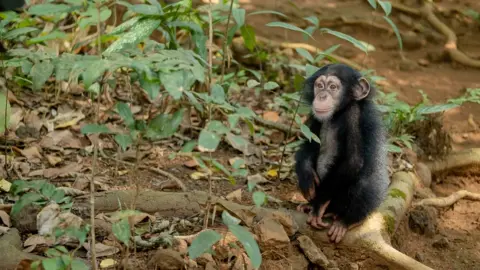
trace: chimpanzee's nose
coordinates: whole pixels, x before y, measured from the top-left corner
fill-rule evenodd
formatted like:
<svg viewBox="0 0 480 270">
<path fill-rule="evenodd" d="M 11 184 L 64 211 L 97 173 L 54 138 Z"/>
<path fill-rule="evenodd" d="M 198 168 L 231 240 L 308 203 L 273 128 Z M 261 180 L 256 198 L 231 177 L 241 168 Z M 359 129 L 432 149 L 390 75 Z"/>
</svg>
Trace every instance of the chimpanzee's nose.
<svg viewBox="0 0 480 270">
<path fill-rule="evenodd" d="M 325 100 L 327 98 L 328 94 L 325 92 L 323 91 L 318 94 L 318 98 L 321 100 Z"/>
</svg>

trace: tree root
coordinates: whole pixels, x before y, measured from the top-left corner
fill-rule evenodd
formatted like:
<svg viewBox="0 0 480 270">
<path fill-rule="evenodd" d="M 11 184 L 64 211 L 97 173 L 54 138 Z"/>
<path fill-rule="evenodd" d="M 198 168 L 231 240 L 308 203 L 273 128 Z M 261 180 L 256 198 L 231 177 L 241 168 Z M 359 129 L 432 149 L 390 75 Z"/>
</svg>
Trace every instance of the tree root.
<svg viewBox="0 0 480 270">
<path fill-rule="evenodd" d="M 378 210 L 368 217 L 363 224 L 347 232 L 340 246 L 358 247 L 369 250 L 386 261 L 397 269 L 431 270 L 431 268 L 396 250 L 390 244 L 390 239 L 412 201 L 416 178 L 413 173 L 397 172 L 392 178 L 387 197 Z M 288 235 L 292 236 L 297 232 L 308 236 L 317 244 L 321 242 L 329 243 L 326 230 L 317 230 L 306 224 L 307 215 L 293 210 L 277 210 L 240 205 L 214 196 L 211 200 L 216 206 L 218 214 L 225 210 L 241 220 L 246 226 L 253 227 L 257 221 L 263 218 L 273 218 L 282 224 Z M 162 216 L 189 216 L 202 211 L 208 201 L 208 193 L 197 191 L 176 193 L 142 190 L 137 198 L 137 210 L 149 213 L 159 212 Z M 121 190 L 95 194 L 95 209 L 100 212 L 117 211 L 124 205 L 130 205 L 135 196 L 135 190 Z M 81 211 L 88 215 L 89 201 L 87 196 L 82 196 L 77 198 L 72 208 L 74 212 Z"/>
<path fill-rule="evenodd" d="M 431 162 L 427 162 L 426 164 L 430 170 L 431 170 L 432 174 L 446 171 L 458 168 L 471 166 L 474 165 L 480 165 L 480 148 L 475 148 L 453 153 L 449 155 L 444 159 L 440 160 L 436 160 Z"/>
<path fill-rule="evenodd" d="M 291 126 L 280 123 L 273 122 L 268 120 L 266 120 L 260 117 L 255 117 L 254 119 L 257 123 L 269 128 L 276 129 L 285 133 L 287 133 L 290 131 L 290 134 L 294 134 L 295 133 L 300 132 L 300 130 L 294 127 L 293 127 L 290 129 L 290 127 Z"/>
<path fill-rule="evenodd" d="M 458 201 L 462 199 L 472 200 L 476 201 L 480 201 L 480 195 L 479 193 L 475 193 L 465 190 L 459 190 L 446 197 L 436 198 L 427 198 L 414 203 L 415 206 L 421 205 L 430 206 L 441 207 L 445 207 L 450 206 L 454 204 Z"/>
</svg>

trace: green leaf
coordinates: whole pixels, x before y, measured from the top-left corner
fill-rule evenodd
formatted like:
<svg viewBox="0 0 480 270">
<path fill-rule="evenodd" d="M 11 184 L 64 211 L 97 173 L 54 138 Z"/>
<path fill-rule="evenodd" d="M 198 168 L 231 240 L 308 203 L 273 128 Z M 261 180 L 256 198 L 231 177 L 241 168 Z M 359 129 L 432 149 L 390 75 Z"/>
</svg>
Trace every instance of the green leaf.
<svg viewBox="0 0 480 270">
<path fill-rule="evenodd" d="M 296 91 L 301 91 L 303 89 L 305 78 L 298 74 L 295 74 L 294 79 L 294 87 Z"/>
<path fill-rule="evenodd" d="M 306 77 L 310 77 L 312 75 L 317 71 L 319 70 L 319 68 L 315 66 L 308 64 L 306 66 Z"/>
<path fill-rule="evenodd" d="M 459 105 L 451 103 L 446 103 L 448 104 L 431 105 L 429 106 L 425 105 L 417 109 L 417 111 L 416 111 L 418 115 L 432 114 L 435 113 L 443 112 L 450 109 L 458 107 Z"/>
<path fill-rule="evenodd" d="M 309 141 L 310 141 L 312 138 L 315 142 L 320 143 L 318 136 L 311 132 L 311 131 L 308 126 L 304 125 L 306 124 L 301 124 L 301 128 L 300 126 L 301 131 L 306 137 Z"/>
<path fill-rule="evenodd" d="M 249 13 L 247 16 L 256 15 L 269 14 L 273 14 L 286 18 L 288 18 L 288 16 L 282 13 L 277 11 L 265 10 L 260 10 L 262 11 L 257 11 Z"/>
<path fill-rule="evenodd" d="M 145 18 L 132 25 L 132 26 L 129 32 L 125 34 L 111 45 L 104 51 L 104 54 L 108 54 L 119 51 L 128 46 L 132 46 L 137 44 L 141 41 L 147 38 L 151 35 L 153 31 L 159 27 L 161 22 L 159 19 L 153 18 Z"/>
<path fill-rule="evenodd" d="M 52 258 L 53 257 L 60 257 L 62 255 L 60 251 L 56 249 L 52 248 L 49 248 L 45 253 L 45 255 Z"/>
<path fill-rule="evenodd" d="M 351 43 L 366 53 L 368 52 L 367 48 L 365 47 L 363 43 L 362 43 L 358 40 L 346 34 L 336 31 L 326 28 L 321 28 L 320 30 L 327 33 L 335 36 Z"/>
<path fill-rule="evenodd" d="M 47 183 L 45 183 L 42 187 L 40 191 L 42 195 L 48 198 L 50 198 L 54 193 L 56 189 L 56 188 L 53 184 Z"/>
<path fill-rule="evenodd" d="M 398 29 L 394 22 L 389 18 L 385 16 L 382 17 L 389 23 L 393 30 L 397 38 L 399 45 L 400 50 L 403 50 L 403 43 L 402 38 Z"/>
<path fill-rule="evenodd" d="M 303 18 L 308 21 L 314 25 L 314 26 L 318 27 L 319 25 L 319 21 L 317 17 L 315 16 L 311 16 Z"/>
<path fill-rule="evenodd" d="M 198 140 L 198 147 L 201 152 L 211 152 L 215 151 L 219 144 L 221 139 L 218 135 L 206 129 L 203 129 L 200 133 Z"/>
<path fill-rule="evenodd" d="M 55 190 L 50 199 L 56 202 L 57 203 L 61 203 L 68 197 L 65 197 L 65 194 L 63 190 L 59 189 L 55 189 Z"/>
<path fill-rule="evenodd" d="M 393 153 L 401 153 L 402 151 L 403 150 L 399 147 L 390 143 L 387 146 L 387 151 Z"/>
<path fill-rule="evenodd" d="M 34 27 L 25 27 L 21 28 L 15 29 L 6 33 L 3 37 L 6 40 L 10 40 L 14 39 L 18 37 L 37 30 L 40 30 Z"/>
<path fill-rule="evenodd" d="M 392 6 L 390 2 L 388 1 L 386 1 L 378 0 L 379 5 L 381 6 L 384 11 L 386 16 L 389 16 L 392 10 Z"/>
<path fill-rule="evenodd" d="M 133 141 L 130 135 L 128 134 L 116 134 L 114 138 L 117 143 L 119 144 L 123 151 L 126 151 L 127 147 L 128 147 L 133 144 Z"/>
<path fill-rule="evenodd" d="M 49 61 L 45 60 L 45 61 L 35 63 L 32 68 L 30 74 L 30 75 L 32 79 L 32 86 L 33 90 L 40 90 L 48 79 L 49 79 L 52 74 L 54 69 L 54 65 Z"/>
<path fill-rule="evenodd" d="M 183 145 L 182 149 L 179 151 L 183 153 L 188 153 L 193 152 L 194 149 L 197 144 L 197 141 L 195 140 L 191 140 L 189 141 Z"/>
<path fill-rule="evenodd" d="M 254 191 L 252 195 L 252 198 L 256 206 L 259 207 L 263 205 L 266 201 L 266 194 L 264 192 L 258 191 Z"/>
<path fill-rule="evenodd" d="M 266 25 L 266 26 L 273 27 L 280 27 L 282 28 L 291 30 L 303 33 L 307 35 L 308 36 L 313 38 L 311 35 L 311 34 L 300 28 L 291 24 L 286 23 L 282 22 L 272 22 L 267 24 Z"/>
<path fill-rule="evenodd" d="M 87 266 L 84 261 L 78 259 L 74 259 L 71 264 L 71 270 L 88 270 L 91 268 Z"/>
<path fill-rule="evenodd" d="M 2 133 L 2 135 L 6 127 L 8 127 L 10 121 L 11 111 L 11 106 L 4 93 L 0 92 L 0 133 Z"/>
<path fill-rule="evenodd" d="M 160 15 L 160 13 L 158 9 L 154 9 L 151 5 L 143 4 L 135 4 L 130 7 L 130 11 L 140 14 L 145 15 Z"/>
<path fill-rule="evenodd" d="M 151 100 L 155 100 L 159 94 L 160 90 L 160 81 L 157 79 L 150 79 L 145 76 L 139 76 L 139 79 L 141 87 L 147 92 L 148 96 Z"/>
<path fill-rule="evenodd" d="M 238 26 L 238 27 L 242 27 L 244 25 L 245 21 L 245 13 L 246 15 L 245 9 L 237 8 L 236 8 L 232 10 L 232 14 Z"/>
<path fill-rule="evenodd" d="M 139 20 L 143 18 L 140 16 L 136 16 L 124 22 L 113 29 L 109 34 L 111 35 L 115 35 L 120 34 L 124 32 L 130 28 L 139 21 Z"/>
<path fill-rule="evenodd" d="M 85 86 L 85 88 L 89 88 L 92 84 L 96 82 L 97 78 L 98 80 L 108 68 L 109 67 L 109 63 L 107 60 L 99 59 L 97 61 L 93 61 L 91 62 L 91 66 L 85 70 L 86 71 L 82 73 L 83 82 Z"/>
<path fill-rule="evenodd" d="M 182 121 L 185 110 L 185 108 L 176 111 L 173 115 L 167 114 L 162 114 L 158 115 L 153 119 L 149 123 L 147 133 L 147 137 L 154 139 L 160 139 L 172 136 L 176 132 Z"/>
<path fill-rule="evenodd" d="M 131 235 L 130 230 L 130 226 L 127 218 L 125 218 L 120 221 L 116 223 L 112 224 L 112 231 L 114 235 L 117 239 L 123 243 L 128 247 L 129 245 L 129 240 Z"/>
<path fill-rule="evenodd" d="M 62 261 L 64 265 L 68 266 L 69 264 L 70 266 L 72 261 L 70 256 L 65 254 L 61 256 Z"/>
<path fill-rule="evenodd" d="M 194 82 L 193 78 L 189 72 L 185 70 L 177 70 L 170 73 L 160 73 L 160 79 L 165 88 L 172 97 L 176 100 L 180 99 L 185 90 L 189 90 L 191 86 Z"/>
<path fill-rule="evenodd" d="M 295 49 L 297 53 L 306 59 L 311 63 L 315 62 L 314 61 L 314 59 L 310 53 L 306 49 L 302 48 L 297 48 Z"/>
<path fill-rule="evenodd" d="M 236 225 L 240 224 L 241 220 L 233 216 L 227 211 L 223 210 L 225 211 L 222 211 L 222 220 L 224 224 L 228 226 L 229 225 Z"/>
<path fill-rule="evenodd" d="M 42 265 L 45 270 L 55 270 L 64 268 L 62 266 L 62 264 L 63 264 L 60 258 L 48 258 L 42 260 Z"/>
<path fill-rule="evenodd" d="M 213 120 L 209 122 L 206 127 L 206 130 L 211 131 L 215 133 L 220 135 L 225 134 L 231 130 L 227 127 L 221 122 L 217 120 Z"/>
<path fill-rule="evenodd" d="M 11 210 L 11 213 L 10 213 L 12 216 L 19 212 L 24 207 L 34 202 L 42 200 L 43 198 L 40 194 L 33 192 L 29 192 L 31 193 L 26 193 L 20 197 L 21 198 L 17 201 L 16 201 Z"/>
<path fill-rule="evenodd" d="M 270 81 L 264 84 L 264 89 L 267 90 L 272 90 L 277 88 L 280 86 L 275 82 Z"/>
<path fill-rule="evenodd" d="M 244 39 L 244 43 L 248 50 L 250 50 L 252 53 L 254 49 L 256 44 L 256 40 L 255 31 L 253 27 L 249 25 L 243 25 L 240 29 L 241 34 L 243 39 Z"/>
<path fill-rule="evenodd" d="M 218 160 L 213 159 L 212 161 L 211 159 L 212 165 L 213 165 L 218 169 L 222 171 L 225 175 L 230 176 L 231 174 L 222 164 L 217 161 Z"/>
<path fill-rule="evenodd" d="M 126 103 L 122 102 L 118 102 L 116 106 L 116 108 L 119 114 L 124 121 L 126 126 L 129 127 L 133 126 L 135 122 L 135 120 L 130 108 Z"/>
<path fill-rule="evenodd" d="M 90 6 L 88 10 L 86 12 L 82 13 L 82 16 L 78 22 L 79 28 L 84 29 L 88 27 L 88 26 L 95 25 L 100 22 L 104 22 L 105 21 L 111 16 L 112 12 L 111 10 L 105 7 L 100 10 L 100 14 L 98 14 L 98 10 L 94 7 Z"/>
<path fill-rule="evenodd" d="M 71 6 L 63 4 L 54 4 L 47 3 L 43 4 L 37 4 L 30 7 L 27 12 L 31 15 L 41 16 L 50 15 L 57 15 L 61 13 L 69 12 L 72 8 Z"/>
<path fill-rule="evenodd" d="M 218 104 L 222 104 L 226 102 L 226 98 L 224 89 L 223 88 L 223 87 L 218 84 L 214 84 L 212 87 L 211 91 L 211 95 L 214 102 Z"/>
<path fill-rule="evenodd" d="M 229 230 L 233 233 L 242 244 L 244 248 L 252 263 L 252 265 L 256 270 L 260 267 L 262 260 L 261 254 L 258 245 L 254 239 L 251 233 L 240 225 L 236 225 L 230 224 L 232 225 L 228 225 Z"/>
<path fill-rule="evenodd" d="M 54 31 L 45 35 L 40 36 L 30 39 L 26 42 L 28 44 L 26 45 L 31 45 L 47 41 L 58 39 L 66 39 L 66 35 L 67 36 L 64 32 L 57 30 Z"/>
<path fill-rule="evenodd" d="M 94 124 L 85 124 L 81 129 L 81 133 L 86 135 L 87 134 L 98 134 L 96 133 L 104 134 L 108 134 L 112 132 L 104 125 Z"/>
<path fill-rule="evenodd" d="M 198 236 L 193 239 L 192 243 L 188 249 L 188 254 L 189 258 L 194 260 L 195 259 L 204 253 L 208 250 L 217 242 L 221 239 L 221 235 L 216 232 L 212 230 L 208 229 L 201 232 Z"/>
<path fill-rule="evenodd" d="M 369 4 L 370 4 L 373 9 L 377 9 L 375 8 L 377 7 L 376 0 L 367 0 Z"/>
<path fill-rule="evenodd" d="M 261 84 L 258 81 L 251 79 L 247 81 L 247 87 L 249 88 L 253 88 Z"/>
</svg>

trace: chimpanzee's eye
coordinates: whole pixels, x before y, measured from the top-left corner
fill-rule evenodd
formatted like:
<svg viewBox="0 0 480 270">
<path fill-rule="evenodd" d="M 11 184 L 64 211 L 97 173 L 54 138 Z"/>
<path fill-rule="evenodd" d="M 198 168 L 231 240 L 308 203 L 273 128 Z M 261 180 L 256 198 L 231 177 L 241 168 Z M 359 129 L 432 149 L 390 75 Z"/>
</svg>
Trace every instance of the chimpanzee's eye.
<svg viewBox="0 0 480 270">
<path fill-rule="evenodd" d="M 316 87 L 319 89 L 323 89 L 324 88 L 324 84 L 321 82 L 320 82 L 316 84 Z"/>
<path fill-rule="evenodd" d="M 329 89 L 332 90 L 337 90 L 337 85 L 335 84 L 330 84 Z"/>
</svg>

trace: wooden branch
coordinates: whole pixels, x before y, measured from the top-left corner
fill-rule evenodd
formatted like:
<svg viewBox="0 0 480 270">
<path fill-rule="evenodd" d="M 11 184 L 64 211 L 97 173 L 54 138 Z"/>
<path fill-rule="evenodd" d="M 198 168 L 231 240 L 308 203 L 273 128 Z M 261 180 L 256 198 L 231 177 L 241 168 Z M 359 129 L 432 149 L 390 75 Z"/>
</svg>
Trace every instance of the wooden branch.
<svg viewBox="0 0 480 270">
<path fill-rule="evenodd" d="M 455 152 L 449 155 L 444 159 L 427 162 L 426 164 L 432 173 L 437 173 L 450 170 L 457 168 L 465 167 L 475 165 L 480 165 L 480 148 L 475 148 L 466 150 L 463 151 Z"/>
</svg>

